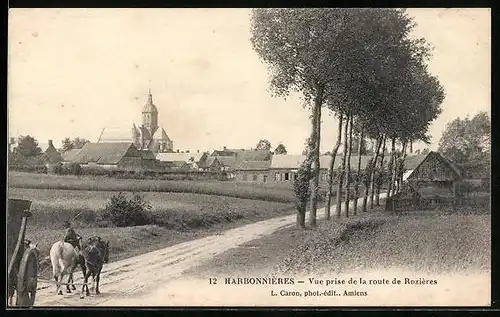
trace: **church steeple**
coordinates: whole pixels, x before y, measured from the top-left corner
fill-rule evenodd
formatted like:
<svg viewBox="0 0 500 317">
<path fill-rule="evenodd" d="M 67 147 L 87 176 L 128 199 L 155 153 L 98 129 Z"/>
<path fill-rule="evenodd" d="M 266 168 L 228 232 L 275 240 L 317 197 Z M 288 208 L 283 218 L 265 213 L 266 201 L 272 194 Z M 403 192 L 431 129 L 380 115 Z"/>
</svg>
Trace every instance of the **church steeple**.
<svg viewBox="0 0 500 317">
<path fill-rule="evenodd" d="M 150 87 L 148 90 L 148 100 L 146 104 L 143 108 L 142 115 L 142 125 L 149 130 L 150 134 L 152 135 L 156 130 L 158 126 L 158 111 L 156 107 L 153 103 L 151 91 Z"/>
<path fill-rule="evenodd" d="M 148 104 L 153 104 L 152 99 L 151 89 L 149 87 L 148 92 Z"/>
</svg>

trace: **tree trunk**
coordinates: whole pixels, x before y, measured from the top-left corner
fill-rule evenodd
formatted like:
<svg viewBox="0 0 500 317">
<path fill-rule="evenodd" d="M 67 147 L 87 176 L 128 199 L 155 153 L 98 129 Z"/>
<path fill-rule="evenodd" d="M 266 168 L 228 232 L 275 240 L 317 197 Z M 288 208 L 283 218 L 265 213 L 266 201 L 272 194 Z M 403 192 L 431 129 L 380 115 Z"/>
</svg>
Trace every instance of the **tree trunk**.
<svg viewBox="0 0 500 317">
<path fill-rule="evenodd" d="M 400 171 L 400 175 L 398 175 L 398 182 L 397 191 L 398 193 L 402 190 L 401 189 L 403 182 L 403 175 L 405 171 L 404 167 L 404 163 L 406 156 L 406 152 L 407 144 L 405 141 L 403 144 L 401 160 L 402 160 L 402 167 L 401 165 L 402 170 Z"/>
<path fill-rule="evenodd" d="M 316 226 L 317 203 L 318 199 L 319 181 L 320 163 L 319 159 L 321 122 L 321 110 L 323 98 L 323 87 L 318 87 L 317 94 L 314 103 L 314 111 L 313 120 L 314 124 L 313 129 L 313 140 L 314 147 L 311 152 L 312 162 L 313 170 L 312 168 L 313 176 L 311 182 L 311 195 L 310 199 L 311 209 L 309 216 L 309 225 L 312 227 Z"/>
<path fill-rule="evenodd" d="M 380 195 L 381 187 L 382 185 L 380 180 L 377 180 L 376 185 L 375 205 L 378 206 L 380 206 Z M 382 149 L 381 156 L 380 171 L 382 171 L 384 165 L 384 161 L 386 148 L 386 135 L 384 135 L 383 138 Z M 379 172 L 379 177 L 381 177 L 380 173 Z"/>
<path fill-rule="evenodd" d="M 297 216 L 296 221 L 297 227 L 301 229 L 305 229 L 305 221 L 306 205 L 303 205 L 297 212 Z"/>
<path fill-rule="evenodd" d="M 373 209 L 374 207 L 375 184 L 375 176 L 377 168 L 377 162 L 380 150 L 382 143 L 382 137 L 378 137 L 377 140 L 377 146 L 374 157 L 374 162 L 373 166 L 374 166 L 373 170 L 371 174 L 370 187 L 370 193 L 371 191 L 370 198 L 370 209 Z"/>
<path fill-rule="evenodd" d="M 414 142 L 410 141 L 409 153 L 413 153 L 413 143 Z"/>
<path fill-rule="evenodd" d="M 343 116 L 341 112 L 339 115 L 339 119 L 337 139 L 336 143 L 331 154 L 329 169 L 328 180 L 328 186 L 326 204 L 325 213 L 326 211 L 326 219 L 330 221 L 331 215 L 331 204 L 333 188 L 334 174 L 334 170 L 335 162 L 339 146 L 340 146 L 342 133 Z"/>
<path fill-rule="evenodd" d="M 396 173 L 396 161 L 397 163 L 395 148 L 395 137 L 393 137 L 391 141 L 391 172 L 390 170 L 391 176 L 389 183 L 388 196 L 391 197 L 394 195 L 394 189 Z"/>
<path fill-rule="evenodd" d="M 347 114 L 346 119 L 346 123 L 344 127 L 344 136 L 343 155 L 343 159 L 338 182 L 337 186 L 336 201 L 336 209 L 335 213 L 336 217 L 340 217 L 341 213 L 342 194 L 342 190 L 344 177 L 346 160 L 347 150 L 347 141 L 349 121 L 350 119 L 350 114 Z"/>
<path fill-rule="evenodd" d="M 362 208 L 363 212 L 367 212 L 367 205 L 369 193 L 370 185 L 370 183 L 366 184 L 363 181 L 364 185 L 364 190 L 363 203 Z M 373 141 L 371 141 L 372 145 L 373 151 L 375 154 L 375 149 L 377 146 L 377 144 L 373 145 Z M 370 174 L 370 179 L 371 177 L 371 173 L 374 171 L 371 171 Z M 365 168 L 365 174 L 367 171 L 365 166 Z M 378 142 L 378 138 L 377 140 L 374 142 Z M 373 161 L 373 158 L 372 159 Z"/>
<path fill-rule="evenodd" d="M 350 117 L 349 126 L 349 137 L 348 141 L 349 143 L 348 148 L 347 159 L 347 163 L 345 168 L 345 172 L 346 188 L 345 186 L 346 195 L 344 203 L 345 209 L 345 216 L 349 218 L 349 214 L 350 192 L 350 169 L 351 167 L 350 162 L 352 149 L 352 145 L 353 123 L 353 116 L 351 113 Z"/>
<path fill-rule="evenodd" d="M 362 142 L 364 135 L 364 130 L 362 127 L 359 139 L 360 140 L 358 146 L 358 152 L 357 173 L 357 181 L 355 185 L 355 197 L 353 207 L 353 215 L 357 215 L 357 209 L 359 196 L 359 192 L 361 181 L 360 175 L 361 171 L 361 160 Z"/>
</svg>

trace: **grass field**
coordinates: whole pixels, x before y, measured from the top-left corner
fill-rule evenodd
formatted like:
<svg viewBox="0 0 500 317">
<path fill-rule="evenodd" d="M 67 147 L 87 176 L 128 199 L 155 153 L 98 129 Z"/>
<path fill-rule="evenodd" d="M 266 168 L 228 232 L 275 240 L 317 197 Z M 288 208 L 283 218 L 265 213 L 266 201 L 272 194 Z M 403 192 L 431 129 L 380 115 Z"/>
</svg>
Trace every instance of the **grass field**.
<svg viewBox="0 0 500 317">
<path fill-rule="evenodd" d="M 228 197 L 198 194 L 155 192 L 142 193 L 145 199 L 152 207 L 150 213 L 155 216 L 155 223 L 164 227 L 180 230 L 211 226 L 210 224 L 237 220 L 241 218 L 258 217 L 271 217 L 285 211 L 291 211 L 294 205 L 287 203 L 274 202 Z M 30 220 L 31 226 L 43 229 L 60 229 L 63 222 L 72 219 L 77 216 L 72 222 L 79 227 L 92 227 L 109 226 L 99 221 L 110 198 L 117 193 L 112 191 L 88 191 L 9 188 L 9 198 L 31 199 L 33 216 Z M 130 197 L 132 193 L 127 193 Z"/>
<path fill-rule="evenodd" d="M 81 177 L 64 175 L 40 174 L 9 171 L 8 184 L 9 188 L 51 189 L 66 190 L 103 191 L 123 191 L 154 192 L 187 193 L 211 195 L 280 202 L 294 202 L 294 196 L 292 188 L 290 184 L 275 183 L 248 183 L 228 181 L 192 181 L 188 180 L 182 181 L 158 180 L 126 179 L 117 179 L 106 177 L 93 177 L 89 176 Z"/>
<path fill-rule="evenodd" d="M 33 202 L 31 209 L 33 216 L 29 218 L 26 237 L 38 243 L 42 258 L 46 257 L 52 244 L 64 237 L 63 221 L 71 219 L 77 233 L 85 237 L 96 235 L 110 241 L 111 249 L 111 260 L 117 260 L 155 250 L 222 230 L 246 223 L 270 218 L 294 212 L 293 204 L 277 202 L 208 195 L 183 193 L 149 192 L 143 193 L 145 200 L 153 207 L 149 212 L 153 223 L 151 225 L 119 228 L 101 220 L 106 204 L 111 196 L 118 193 L 113 191 L 92 191 L 9 188 L 9 198 L 29 199 Z M 42 263 L 43 271 L 48 267 L 49 263 Z M 127 196 L 132 194 L 126 191 Z"/>
</svg>

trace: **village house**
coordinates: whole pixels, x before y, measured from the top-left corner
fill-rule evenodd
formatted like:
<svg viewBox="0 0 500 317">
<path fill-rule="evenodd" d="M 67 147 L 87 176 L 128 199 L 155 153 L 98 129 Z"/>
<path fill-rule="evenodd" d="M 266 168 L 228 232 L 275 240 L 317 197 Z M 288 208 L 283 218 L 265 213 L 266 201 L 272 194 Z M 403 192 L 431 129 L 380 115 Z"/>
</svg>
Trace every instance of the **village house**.
<svg viewBox="0 0 500 317">
<path fill-rule="evenodd" d="M 52 171 L 55 167 L 59 166 L 63 160 L 61 153 L 54 147 L 53 142 L 52 140 L 49 140 L 47 149 L 44 152 L 42 156 L 43 160 L 48 171 Z"/>
<path fill-rule="evenodd" d="M 156 168 L 156 160 L 152 154 L 138 150 L 133 143 L 119 143 L 87 143 L 76 155 L 72 161 L 74 163 L 80 164 L 81 168 L 101 168 L 111 170 L 125 170 L 132 171 Z"/>
</svg>

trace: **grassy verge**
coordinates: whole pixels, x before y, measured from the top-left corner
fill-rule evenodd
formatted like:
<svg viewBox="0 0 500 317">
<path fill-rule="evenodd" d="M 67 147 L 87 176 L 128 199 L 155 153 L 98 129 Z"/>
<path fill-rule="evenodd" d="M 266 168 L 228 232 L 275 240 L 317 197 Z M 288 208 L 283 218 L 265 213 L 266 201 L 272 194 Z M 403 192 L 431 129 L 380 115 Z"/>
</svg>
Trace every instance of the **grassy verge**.
<svg viewBox="0 0 500 317">
<path fill-rule="evenodd" d="M 460 271 L 473 269 L 482 270 L 490 270 L 491 248 L 490 214 L 485 213 L 467 214 L 430 212 L 407 215 L 400 217 L 384 214 L 373 215 L 369 218 L 355 218 L 323 223 L 302 241 L 298 241 L 297 246 L 276 265 L 276 271 L 282 273 L 304 273 L 327 274 L 368 269 L 401 268 L 435 273 L 439 272 Z"/>
<path fill-rule="evenodd" d="M 491 247 L 490 215 L 484 210 L 477 210 L 473 213 L 468 210 L 464 213 L 457 214 L 441 210 L 421 212 L 398 216 L 383 212 L 383 208 L 379 207 L 367 212 L 348 218 L 334 219 L 330 221 L 320 221 L 315 229 L 302 230 L 292 227 L 282 229 L 268 236 L 257 239 L 218 255 L 214 259 L 185 273 L 194 277 L 203 278 L 207 276 L 256 276 L 274 274 L 281 276 L 293 276 L 310 273 L 329 276 L 346 272 L 391 268 L 409 269 L 413 271 L 436 272 L 475 270 L 490 270 Z"/>
</svg>

